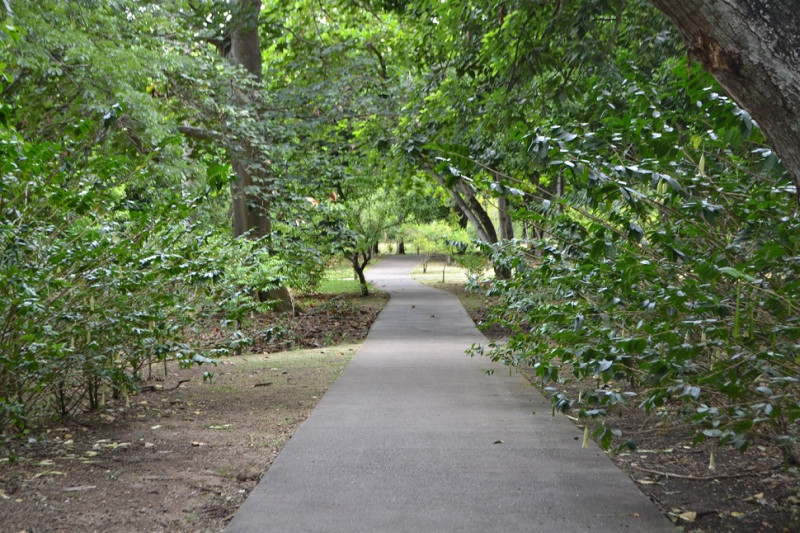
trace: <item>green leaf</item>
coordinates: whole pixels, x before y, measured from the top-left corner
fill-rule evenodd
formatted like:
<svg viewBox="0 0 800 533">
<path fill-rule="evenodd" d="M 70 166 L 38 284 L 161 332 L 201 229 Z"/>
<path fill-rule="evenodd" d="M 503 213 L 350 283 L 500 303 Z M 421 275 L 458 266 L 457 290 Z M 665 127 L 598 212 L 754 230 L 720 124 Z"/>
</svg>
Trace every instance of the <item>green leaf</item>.
<svg viewBox="0 0 800 533">
<path fill-rule="evenodd" d="M 717 270 L 722 273 L 736 279 L 743 279 L 749 282 L 757 282 L 756 278 L 743 273 L 740 271 L 732 267 L 722 267 Z"/>
</svg>

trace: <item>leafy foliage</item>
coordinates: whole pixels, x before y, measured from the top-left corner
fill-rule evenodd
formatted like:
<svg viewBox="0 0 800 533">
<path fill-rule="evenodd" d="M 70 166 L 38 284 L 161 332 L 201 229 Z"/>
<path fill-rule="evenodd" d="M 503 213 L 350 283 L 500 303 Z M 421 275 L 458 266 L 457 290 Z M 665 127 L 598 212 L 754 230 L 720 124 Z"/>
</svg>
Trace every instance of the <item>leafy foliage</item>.
<svg viewBox="0 0 800 533">
<path fill-rule="evenodd" d="M 181 92 L 165 79 L 178 71 L 188 75 L 210 67 L 202 61 L 189 61 L 173 43 L 146 43 L 140 33 L 127 33 L 120 25 L 119 13 L 106 5 L 60 3 L 22 4 L 14 13 L 19 29 L 7 23 L 2 47 L 16 59 L 3 67 L 5 101 L 0 126 L 0 214 L 1 249 L 0 298 L 0 426 L 20 432 L 43 417 L 101 405 L 106 394 L 117 396 L 135 388 L 143 370 L 156 362 L 177 358 L 187 364 L 208 362 L 206 347 L 188 344 L 184 332 L 201 316 L 216 316 L 233 322 L 255 307 L 253 292 L 278 281 L 280 263 L 264 255 L 262 247 L 222 237 L 219 229 L 201 223 L 220 200 L 206 184 L 212 160 L 191 161 L 183 157 L 188 147 L 176 132 L 171 107 L 178 99 L 158 96 L 159 90 Z M 159 8 L 138 9 L 122 2 L 116 6 L 132 25 L 142 24 L 152 31 L 165 31 L 179 21 L 165 17 Z"/>
<path fill-rule="evenodd" d="M 717 438 L 741 448 L 758 439 L 773 439 L 789 453 L 798 438 L 799 243 L 796 192 L 758 127 L 697 65 L 687 64 L 679 36 L 646 0 L 584 0 L 572 2 L 435 2 L 265 1 L 258 21 L 265 75 L 259 84 L 226 61 L 238 7 L 224 0 L 77 2 L 4 3 L 0 45 L 0 238 L 0 424 L 19 433 L 36 419 L 102 403 L 103 395 L 134 389 L 144 367 L 168 358 L 207 363 L 207 356 L 241 349 L 250 340 L 234 332 L 243 319 L 270 306 L 253 297 L 281 284 L 311 291 L 331 257 L 344 254 L 362 275 L 379 239 L 418 240 L 422 249 L 439 240 L 478 273 L 491 261 L 500 278 L 479 287 L 501 300 L 492 318 L 516 331 L 508 343 L 484 351 L 509 365 L 530 364 L 554 397 L 554 407 L 597 417 L 616 403 L 633 401 L 665 415 L 684 416 L 697 425 L 697 439 Z M 247 196 L 269 209 L 271 232 L 252 240 L 231 239 L 228 191 L 236 164 L 255 177 Z M 185 333 L 209 316 L 234 329 L 227 346 L 192 346 Z M 465 252 L 465 235 L 440 231 L 449 209 L 459 211 L 483 242 Z M 598 387 L 572 399 L 558 385 L 570 379 L 595 379 Z M 603 428 L 603 442 L 609 443 L 614 430 Z"/>
<path fill-rule="evenodd" d="M 518 117 L 505 117 L 507 134 L 491 144 L 503 147 L 490 153 L 472 132 L 454 150 L 448 141 L 426 145 L 462 168 L 490 168 L 523 194 L 514 217 L 531 228 L 532 237 L 486 248 L 493 261 L 514 272 L 510 279 L 490 282 L 486 293 L 502 298 L 493 319 L 517 331 L 507 344 L 490 347 L 487 354 L 510 365 L 529 364 L 554 395 L 554 406 L 594 417 L 618 402 L 638 401 L 643 408 L 687 418 L 697 425 L 697 439 L 716 438 L 742 449 L 755 439 L 771 439 L 789 452 L 797 437 L 798 399 L 798 316 L 797 208 L 791 183 L 747 113 L 736 107 L 696 65 L 687 66 L 668 31 L 647 36 L 637 24 L 658 18 L 651 12 L 628 13 L 630 2 L 617 26 L 597 26 L 605 8 L 576 15 L 579 22 L 565 34 L 588 31 L 581 39 L 549 51 L 576 58 L 569 73 L 561 66 L 541 62 L 527 71 L 529 79 L 511 79 L 521 94 L 570 78 L 570 87 L 561 93 L 539 93 L 540 100 L 519 107 Z M 561 14 L 527 15 L 521 10 L 507 13 L 502 28 L 465 52 L 456 52 L 455 64 L 474 54 L 466 82 L 442 81 L 438 93 L 485 77 L 490 80 L 514 67 L 495 64 L 510 56 L 506 47 L 495 48 L 498 36 L 520 17 L 552 26 L 565 22 Z M 598 388 L 571 399 L 557 385 L 564 380 L 596 379 Z M 488 119 L 465 111 L 445 116 L 450 120 L 470 120 L 483 131 Z M 514 94 L 493 88 L 479 96 L 486 102 L 507 100 Z M 488 193 L 492 183 L 471 176 L 470 185 Z M 454 135 L 479 130 L 463 124 Z M 596 51 L 614 52 L 611 57 L 598 57 Z M 525 51 L 522 37 L 514 45 Z M 594 3 L 572 3 L 585 9 Z M 593 34 L 598 43 L 587 48 Z"/>
</svg>

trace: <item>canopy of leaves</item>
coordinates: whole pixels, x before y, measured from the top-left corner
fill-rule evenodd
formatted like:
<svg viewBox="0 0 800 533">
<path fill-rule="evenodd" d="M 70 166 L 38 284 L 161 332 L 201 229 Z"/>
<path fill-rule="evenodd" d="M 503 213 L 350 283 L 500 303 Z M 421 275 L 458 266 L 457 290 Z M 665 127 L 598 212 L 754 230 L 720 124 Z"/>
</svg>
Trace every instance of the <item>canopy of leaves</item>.
<svg viewBox="0 0 800 533">
<path fill-rule="evenodd" d="M 437 160 L 451 187 L 461 180 L 488 199 L 506 194 L 516 207 L 515 218 L 531 237 L 485 248 L 495 262 L 514 272 L 510 279 L 493 281 L 483 290 L 502 299 L 493 318 L 517 331 L 506 345 L 490 347 L 488 355 L 512 365 L 532 364 L 543 383 L 558 392 L 561 381 L 591 377 L 610 384 L 580 398 L 554 397 L 559 407 L 571 406 L 581 413 L 599 413 L 597 406 L 637 400 L 643 408 L 688 414 L 698 429 L 698 438 L 718 437 L 743 449 L 753 439 L 770 438 L 788 450 L 797 439 L 799 310 L 798 215 L 790 180 L 748 114 L 732 103 L 698 65 L 688 64 L 675 32 L 646 1 L 554 2 L 550 10 L 526 2 L 419 4 L 420 42 L 437 43 L 423 51 L 429 74 L 400 129 L 411 161 Z"/>
<path fill-rule="evenodd" d="M 264 78 L 258 84 L 226 60 L 238 5 L 223 0 L 46 2 L 9 2 L 0 39 L 0 214 L 0 295 L 0 424 L 22 430 L 35 417 L 100 403 L 102 392 L 123 393 L 149 362 L 171 357 L 204 360 L 210 348 L 187 345 L 184 333 L 197 317 L 211 315 L 234 322 L 263 307 L 251 295 L 278 283 L 313 289 L 325 262 L 341 253 L 363 265 L 379 239 L 413 237 L 403 222 L 436 222 L 451 209 L 481 211 L 484 225 L 497 224 L 499 210 L 510 211 L 519 239 L 477 244 L 507 278 L 480 285 L 502 302 L 492 317 L 516 332 L 505 345 L 475 349 L 511 365 L 532 364 L 545 386 L 554 388 L 556 404 L 589 416 L 623 400 L 693 421 L 699 438 L 718 438 L 742 448 L 759 439 L 772 439 L 789 452 L 798 437 L 800 251 L 796 190 L 758 127 L 687 55 L 670 23 L 645 0 L 585 0 L 566 2 L 264 0 L 259 19 Z M 229 214 L 232 157 L 241 157 L 248 146 L 248 168 L 258 178 L 251 194 L 271 207 L 272 233 L 261 242 L 231 240 Z M 608 385 L 578 399 L 561 395 L 561 382 L 592 377 Z"/>
</svg>

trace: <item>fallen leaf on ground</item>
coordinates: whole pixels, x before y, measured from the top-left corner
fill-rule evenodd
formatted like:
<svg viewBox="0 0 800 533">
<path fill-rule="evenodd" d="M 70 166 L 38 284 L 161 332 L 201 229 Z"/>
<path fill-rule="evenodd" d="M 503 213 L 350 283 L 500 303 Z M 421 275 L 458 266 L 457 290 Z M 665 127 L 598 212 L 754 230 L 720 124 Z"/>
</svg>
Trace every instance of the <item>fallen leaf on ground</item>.
<svg viewBox="0 0 800 533">
<path fill-rule="evenodd" d="M 52 471 L 47 471 L 41 472 L 33 476 L 31 479 L 33 479 L 48 475 L 67 475 L 63 472 L 58 471 L 54 471 L 50 470 Z"/>
<path fill-rule="evenodd" d="M 91 490 L 96 488 L 96 486 L 94 485 L 80 485 L 82 486 L 78 486 L 63 488 L 62 491 L 67 492 L 74 492 Z"/>
</svg>

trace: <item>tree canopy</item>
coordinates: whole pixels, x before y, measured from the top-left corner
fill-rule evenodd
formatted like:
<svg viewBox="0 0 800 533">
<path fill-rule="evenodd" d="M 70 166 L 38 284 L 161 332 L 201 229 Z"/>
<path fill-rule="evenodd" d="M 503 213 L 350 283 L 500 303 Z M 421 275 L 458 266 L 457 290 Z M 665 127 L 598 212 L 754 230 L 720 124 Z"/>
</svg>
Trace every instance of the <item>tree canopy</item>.
<svg viewBox="0 0 800 533">
<path fill-rule="evenodd" d="M 798 68 L 794 33 L 800 14 L 794 2 L 650 2 L 643 0 L 504 1 L 242 0 L 19 2 L 3 1 L 0 40 L 0 232 L 3 236 L 0 283 L 0 426 L 18 432 L 41 417 L 64 413 L 136 387 L 143 367 L 170 358 L 202 363 L 230 347 L 192 345 L 185 334 L 198 317 L 219 317 L 233 328 L 247 314 L 291 303 L 287 289 L 312 289 L 329 259 L 344 256 L 361 276 L 379 240 L 404 239 L 409 224 L 457 219 L 466 225 L 496 274 L 473 285 L 499 302 L 491 318 L 514 331 L 507 343 L 473 349 L 511 365 L 531 365 L 558 407 L 594 418 L 621 401 L 687 418 L 697 427 L 697 439 L 716 438 L 742 448 L 759 439 L 772 439 L 790 455 L 797 438 L 800 318 L 800 278 L 797 163 Z M 592 377 L 599 385 L 578 398 L 567 397 L 561 382 Z M 742 45 L 728 33 L 730 28 L 748 30 Z M 757 3 L 770 6 L 757 21 L 751 15 Z M 600 437 L 608 444 L 614 428 L 602 428 Z"/>
</svg>

